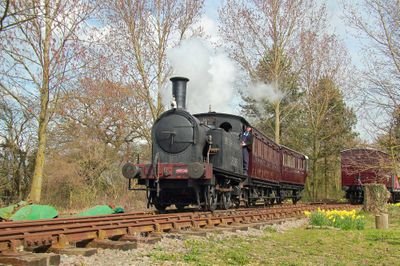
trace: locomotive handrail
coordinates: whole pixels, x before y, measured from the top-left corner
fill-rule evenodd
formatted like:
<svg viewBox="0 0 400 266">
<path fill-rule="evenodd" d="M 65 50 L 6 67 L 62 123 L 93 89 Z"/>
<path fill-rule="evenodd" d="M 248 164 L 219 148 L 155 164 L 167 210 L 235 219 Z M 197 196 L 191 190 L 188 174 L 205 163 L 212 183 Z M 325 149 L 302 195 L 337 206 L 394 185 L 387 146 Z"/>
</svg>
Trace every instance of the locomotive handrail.
<svg viewBox="0 0 400 266">
<path fill-rule="evenodd" d="M 128 190 L 133 191 L 145 191 L 148 189 L 144 188 L 135 188 L 133 187 L 132 189 L 132 180 L 134 179 L 128 179 Z"/>
</svg>

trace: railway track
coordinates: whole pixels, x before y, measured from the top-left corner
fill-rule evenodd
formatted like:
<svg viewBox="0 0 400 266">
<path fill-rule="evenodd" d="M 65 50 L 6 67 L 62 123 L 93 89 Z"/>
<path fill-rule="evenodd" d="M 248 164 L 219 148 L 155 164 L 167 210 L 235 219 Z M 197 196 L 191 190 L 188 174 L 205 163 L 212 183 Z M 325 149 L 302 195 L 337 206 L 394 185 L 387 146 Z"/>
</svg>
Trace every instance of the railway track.
<svg viewBox="0 0 400 266">
<path fill-rule="evenodd" d="M 304 217 L 304 211 L 310 211 L 318 209 L 349 209 L 355 206 L 342 204 L 310 205 L 287 205 L 264 208 L 238 209 L 224 211 L 206 212 L 191 212 L 160 214 L 149 212 L 139 212 L 77 218 L 68 218 L 20 222 L 6 222 L 0 223 L 0 263 L 11 254 L 16 257 L 20 254 L 27 254 L 23 251 L 37 252 L 49 251 L 61 254 L 72 248 L 87 247 L 95 247 L 114 248 L 118 245 L 122 248 L 134 248 L 136 245 L 128 245 L 145 237 L 149 238 L 170 232 L 178 232 L 190 230 L 199 231 L 209 228 L 228 227 L 266 222 L 273 220 L 297 217 Z"/>
</svg>

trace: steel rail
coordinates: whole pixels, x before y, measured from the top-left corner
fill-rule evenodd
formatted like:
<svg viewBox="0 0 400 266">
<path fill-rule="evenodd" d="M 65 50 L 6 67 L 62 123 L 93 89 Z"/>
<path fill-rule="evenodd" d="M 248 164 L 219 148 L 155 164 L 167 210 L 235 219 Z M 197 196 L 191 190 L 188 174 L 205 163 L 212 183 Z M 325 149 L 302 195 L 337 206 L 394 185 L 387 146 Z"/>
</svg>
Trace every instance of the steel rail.
<svg viewBox="0 0 400 266">
<path fill-rule="evenodd" d="M 135 214 L 113 215 L 78 218 L 63 218 L 61 222 L 58 219 L 33 222 L 21 222 L 15 223 L 9 222 L 1 225 L 0 236 L 0 252 L 8 250 L 15 250 L 22 246 L 25 248 L 42 246 L 63 247 L 83 241 L 89 241 L 97 239 L 102 239 L 117 238 L 129 235 L 160 233 L 176 230 L 188 229 L 192 228 L 197 229 L 204 227 L 212 227 L 221 225 L 225 226 L 234 224 L 251 223 L 276 219 L 286 218 L 296 216 L 302 216 L 305 210 L 314 210 L 318 208 L 325 209 L 349 209 L 350 205 L 342 205 L 306 206 L 284 206 L 281 208 L 263 208 L 236 210 L 221 212 L 197 212 L 151 215 L 139 215 Z"/>
</svg>

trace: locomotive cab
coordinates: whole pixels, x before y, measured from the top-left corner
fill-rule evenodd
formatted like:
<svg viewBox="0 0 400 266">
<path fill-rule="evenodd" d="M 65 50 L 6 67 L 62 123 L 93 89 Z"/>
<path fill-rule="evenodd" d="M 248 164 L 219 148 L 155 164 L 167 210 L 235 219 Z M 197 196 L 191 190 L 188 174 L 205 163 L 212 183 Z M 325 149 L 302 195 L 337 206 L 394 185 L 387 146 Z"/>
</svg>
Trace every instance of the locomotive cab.
<svg viewBox="0 0 400 266">
<path fill-rule="evenodd" d="M 215 168 L 226 170 L 238 174 L 243 174 L 243 166 L 242 149 L 240 145 L 240 137 L 245 126 L 249 124 L 248 122 L 241 117 L 229 114 L 212 112 L 202 113 L 193 115 L 203 124 L 210 128 L 207 134 L 212 136 L 213 143 L 213 147 L 219 151 L 209 158 L 213 166 Z"/>
<path fill-rule="evenodd" d="M 212 137 L 212 146 L 215 151 L 210 158 L 210 163 L 212 163 L 213 167 L 231 171 L 235 173 L 243 173 L 243 164 L 241 154 L 241 150 L 239 138 L 237 134 L 232 132 L 227 132 L 221 128 L 213 129 L 207 133 Z"/>
</svg>

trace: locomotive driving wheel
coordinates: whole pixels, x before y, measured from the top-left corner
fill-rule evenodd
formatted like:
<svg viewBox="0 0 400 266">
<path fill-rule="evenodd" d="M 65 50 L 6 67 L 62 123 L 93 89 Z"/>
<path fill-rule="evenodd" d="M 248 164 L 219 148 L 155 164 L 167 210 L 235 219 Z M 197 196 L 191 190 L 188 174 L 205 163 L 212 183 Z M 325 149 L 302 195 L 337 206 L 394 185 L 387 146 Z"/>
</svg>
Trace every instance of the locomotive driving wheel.
<svg viewBox="0 0 400 266">
<path fill-rule="evenodd" d="M 211 186 L 207 186 L 205 190 L 206 207 L 209 211 L 213 211 L 217 208 L 218 202 L 218 197 L 217 192 L 215 188 L 215 186 L 209 185 Z"/>
<path fill-rule="evenodd" d="M 159 197 L 158 198 L 154 192 L 151 192 L 150 195 L 152 203 L 154 206 L 159 212 L 160 213 L 165 213 L 168 206 L 169 205 L 165 204 L 161 203 L 161 201 Z"/>
<path fill-rule="evenodd" d="M 241 193 L 240 198 L 246 208 L 250 207 L 249 200 L 249 194 L 247 190 L 242 190 Z"/>
<path fill-rule="evenodd" d="M 160 212 L 158 213 L 165 213 L 166 211 L 167 205 L 159 203 L 158 201 L 157 201 L 153 203 L 155 208 Z"/>
<path fill-rule="evenodd" d="M 221 196 L 221 205 L 222 209 L 227 209 L 231 208 L 232 204 L 231 196 L 231 192 L 223 192 Z"/>
</svg>

